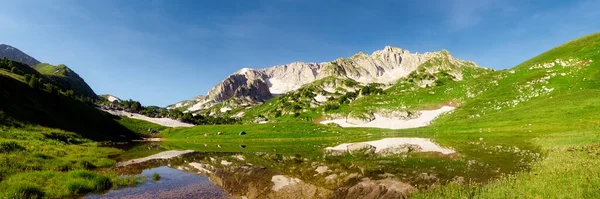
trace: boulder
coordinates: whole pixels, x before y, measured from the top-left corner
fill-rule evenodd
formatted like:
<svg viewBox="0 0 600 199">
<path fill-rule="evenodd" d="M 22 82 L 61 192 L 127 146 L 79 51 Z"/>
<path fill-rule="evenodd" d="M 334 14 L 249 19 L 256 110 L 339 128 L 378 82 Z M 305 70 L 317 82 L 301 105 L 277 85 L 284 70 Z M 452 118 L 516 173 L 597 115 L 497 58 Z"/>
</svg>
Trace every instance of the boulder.
<svg viewBox="0 0 600 199">
<path fill-rule="evenodd" d="M 434 182 L 438 180 L 436 176 L 434 174 L 422 173 L 420 175 L 419 173 L 418 179 L 430 182 Z"/>
<path fill-rule="evenodd" d="M 406 183 L 396 180 L 391 179 L 375 180 L 367 179 L 351 187 L 338 189 L 334 195 L 334 198 L 352 198 L 375 199 L 392 198 L 396 199 L 405 198 L 409 198 L 412 193 L 416 191 L 414 187 Z"/>
<path fill-rule="evenodd" d="M 347 146 L 347 150 L 350 154 L 354 156 L 361 155 L 371 155 L 375 153 L 376 147 L 373 146 L 365 143 L 355 143 Z"/>
<path fill-rule="evenodd" d="M 460 176 L 455 176 L 452 180 L 451 182 L 454 183 L 461 185 L 462 185 L 466 182 L 465 181 L 464 177 Z"/>
<path fill-rule="evenodd" d="M 346 154 L 347 151 L 337 150 L 332 150 L 334 149 L 328 150 L 326 148 L 325 152 L 325 156 L 341 156 L 345 154 Z"/>
<path fill-rule="evenodd" d="M 393 111 L 385 110 L 381 110 L 377 112 L 380 115 L 384 117 L 397 119 L 402 120 L 404 120 L 413 119 L 419 116 L 419 114 L 406 111 Z"/>
<path fill-rule="evenodd" d="M 392 155 L 405 153 L 414 152 L 418 152 L 422 151 L 422 147 L 418 145 L 414 144 L 400 144 L 402 145 L 398 145 L 387 148 L 384 149 L 379 152 L 381 155 Z"/>
</svg>

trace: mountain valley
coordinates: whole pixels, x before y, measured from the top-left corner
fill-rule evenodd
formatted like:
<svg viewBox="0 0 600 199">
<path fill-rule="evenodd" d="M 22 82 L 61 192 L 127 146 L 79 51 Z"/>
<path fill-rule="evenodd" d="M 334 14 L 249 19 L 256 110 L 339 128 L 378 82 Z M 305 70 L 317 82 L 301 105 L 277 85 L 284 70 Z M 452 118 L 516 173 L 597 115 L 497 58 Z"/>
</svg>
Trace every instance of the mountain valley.
<svg viewBox="0 0 600 199">
<path fill-rule="evenodd" d="M 600 176 L 600 115 L 600 32 L 557 46 L 512 68 L 497 70 L 482 67 L 473 62 L 455 58 L 446 50 L 419 54 L 389 45 L 369 55 L 361 52 L 353 56 L 322 63 L 299 62 L 262 69 L 241 69 L 217 84 L 205 95 L 164 107 L 142 105 L 139 101 L 121 99 L 111 94 L 98 95 L 75 71 L 63 64 L 55 66 L 40 62 L 19 50 L 7 45 L 0 46 L 0 118 L 0 197 L 12 198 L 119 197 L 140 197 L 153 191 L 154 184 L 173 183 L 179 187 L 198 186 L 198 181 L 177 181 L 179 175 L 192 174 L 208 185 L 199 188 L 222 197 L 247 198 L 275 197 L 334 198 L 497 198 L 592 198 L 599 196 Z M 158 172 L 149 182 L 149 170 Z M 130 142 L 145 139 L 152 142 Z M 188 193 L 182 190 L 170 194 Z M 129 189 L 117 188 L 137 185 Z"/>
</svg>

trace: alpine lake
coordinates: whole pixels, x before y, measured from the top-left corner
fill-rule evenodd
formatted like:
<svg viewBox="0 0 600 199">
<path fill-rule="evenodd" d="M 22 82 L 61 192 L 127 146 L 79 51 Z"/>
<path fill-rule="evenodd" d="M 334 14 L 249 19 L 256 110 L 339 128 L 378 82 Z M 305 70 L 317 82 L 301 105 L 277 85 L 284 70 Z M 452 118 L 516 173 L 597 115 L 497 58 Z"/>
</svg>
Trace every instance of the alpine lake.
<svg viewBox="0 0 600 199">
<path fill-rule="evenodd" d="M 482 186 L 504 176 L 528 171 L 533 162 L 540 160 L 543 156 L 535 146 L 529 143 L 502 133 L 428 134 L 423 140 L 430 140 L 432 144 L 452 152 L 425 151 L 421 146 L 399 143 L 386 150 L 364 148 L 354 151 L 335 151 L 325 148 L 348 144 L 391 139 L 418 139 L 419 134 L 403 133 L 384 134 L 356 136 L 350 138 L 338 137 L 327 139 L 225 140 L 216 141 L 205 139 L 188 139 L 166 140 L 158 142 L 137 142 L 108 146 L 119 148 L 126 152 L 112 158 L 119 162 L 117 166 L 99 171 L 114 173 L 124 176 L 136 175 L 149 179 L 133 187 L 114 189 L 104 193 L 87 194 L 84 198 L 339 198 L 406 198 L 415 193 L 450 184 Z M 169 153 L 179 153 L 174 156 L 160 156 Z M 153 179 L 158 174 L 161 179 Z"/>
</svg>

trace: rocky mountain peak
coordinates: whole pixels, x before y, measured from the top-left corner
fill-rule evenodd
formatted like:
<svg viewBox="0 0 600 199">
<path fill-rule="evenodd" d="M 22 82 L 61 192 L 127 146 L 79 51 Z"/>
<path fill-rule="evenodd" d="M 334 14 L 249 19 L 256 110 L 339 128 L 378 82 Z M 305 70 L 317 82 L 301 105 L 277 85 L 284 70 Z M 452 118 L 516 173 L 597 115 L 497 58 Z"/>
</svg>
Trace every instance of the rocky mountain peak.
<svg viewBox="0 0 600 199">
<path fill-rule="evenodd" d="M 407 50 L 396 47 L 387 46 L 382 50 L 376 50 L 370 56 L 361 51 L 350 58 L 339 58 L 333 61 L 321 63 L 294 62 L 289 64 L 260 69 L 244 68 L 231 75 L 211 89 L 206 96 L 184 102 L 188 105 L 194 107 L 190 111 L 205 109 L 233 98 L 242 100 L 246 104 L 251 104 L 268 100 L 275 94 L 283 94 L 297 89 L 304 85 L 323 78 L 329 77 L 348 78 L 363 84 L 374 83 L 392 83 L 416 70 L 421 65 L 431 59 L 436 58 L 448 59 L 452 63 L 464 62 L 453 57 L 445 50 L 429 53 L 411 53 Z M 181 102 L 170 107 L 185 107 Z"/>
<path fill-rule="evenodd" d="M 39 61 L 32 57 L 26 54 L 20 50 L 12 46 L 5 44 L 0 44 L 0 58 L 6 57 L 8 59 L 26 64 L 30 66 L 33 66 L 40 63 Z"/>
</svg>

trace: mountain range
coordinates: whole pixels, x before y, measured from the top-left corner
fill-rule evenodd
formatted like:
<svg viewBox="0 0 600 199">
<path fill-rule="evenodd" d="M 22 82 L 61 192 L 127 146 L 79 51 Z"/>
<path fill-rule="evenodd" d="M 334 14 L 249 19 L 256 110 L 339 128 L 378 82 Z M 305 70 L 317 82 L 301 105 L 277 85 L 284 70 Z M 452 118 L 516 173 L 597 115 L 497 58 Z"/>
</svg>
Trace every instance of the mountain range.
<svg viewBox="0 0 600 199">
<path fill-rule="evenodd" d="M 431 60 L 436 60 L 440 63 L 447 62 L 454 65 L 462 65 L 479 68 L 474 62 L 461 60 L 453 57 L 448 51 L 444 50 L 438 52 L 412 53 L 407 50 L 387 45 L 384 49 L 375 51 L 370 55 L 360 52 L 349 58 L 339 58 L 330 62 L 316 63 L 296 62 L 284 65 L 261 69 L 254 69 L 244 68 L 229 76 L 215 86 L 205 95 L 171 105 L 166 108 L 177 109 L 189 112 L 201 112 L 219 104 L 226 103 L 230 106 L 251 106 L 263 103 L 276 96 L 282 95 L 298 89 L 305 85 L 327 78 L 345 79 L 355 81 L 359 84 L 365 85 L 373 83 L 392 84 L 401 78 L 406 77 L 418 69 L 418 67 Z M 458 80 L 462 79 L 461 71 L 448 68 L 444 68 Z M 425 86 L 435 83 L 434 79 L 420 82 Z M 428 71 L 432 73 L 443 68 L 430 67 Z"/>
<path fill-rule="evenodd" d="M 32 66 L 39 64 L 40 62 L 34 58 L 28 55 L 16 48 L 9 45 L 4 44 L 0 44 L 0 58 L 5 57 L 11 60 L 19 62 Z"/>
</svg>

